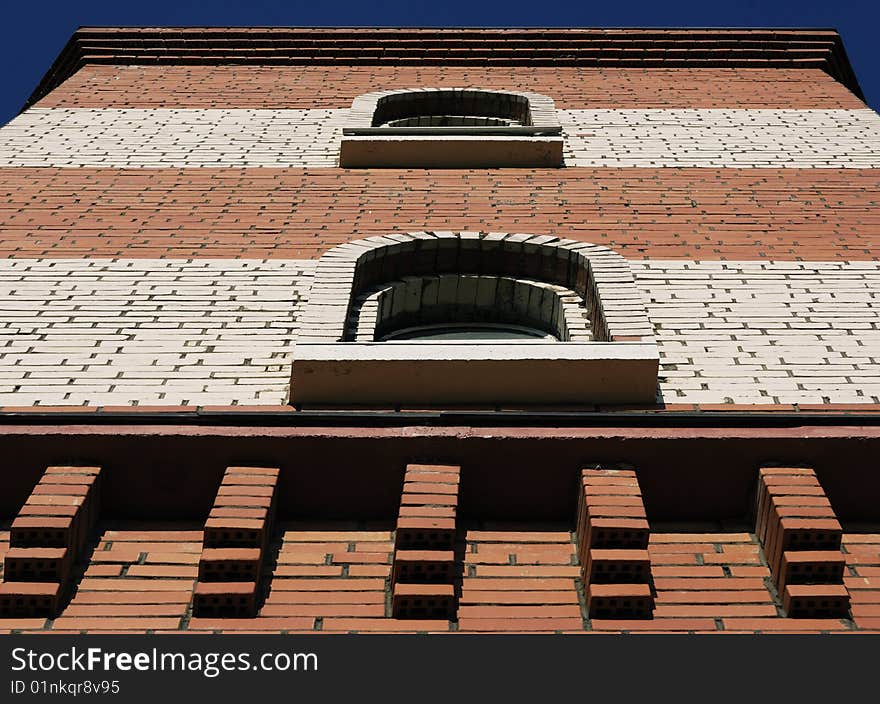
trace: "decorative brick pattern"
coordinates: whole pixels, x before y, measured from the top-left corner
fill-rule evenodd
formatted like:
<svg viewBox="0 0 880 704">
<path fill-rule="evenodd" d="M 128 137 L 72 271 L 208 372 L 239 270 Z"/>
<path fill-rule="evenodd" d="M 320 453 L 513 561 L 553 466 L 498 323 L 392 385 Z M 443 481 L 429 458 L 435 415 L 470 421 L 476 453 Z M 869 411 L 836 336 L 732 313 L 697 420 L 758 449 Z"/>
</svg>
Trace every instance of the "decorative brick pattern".
<svg viewBox="0 0 880 704">
<path fill-rule="evenodd" d="M 45 616 L 54 617 L 63 596 L 69 589 L 72 566 L 84 557 L 100 512 L 100 467 L 57 466 L 47 468 L 12 524 L 9 535 L 9 547 L 4 556 L 3 583 L 0 593 L 0 614 L 21 617 Z"/>
<path fill-rule="evenodd" d="M 279 470 L 271 468 L 241 467 L 229 467 L 226 471 L 204 528 L 203 548 L 198 563 L 198 578 L 193 599 L 193 614 L 197 617 L 255 617 L 263 586 L 262 572 L 269 541 L 272 534 L 277 507 L 276 492 Z"/>
<path fill-rule="evenodd" d="M 0 167 L 207 168 L 262 167 L 285 168 L 324 168 L 338 166 L 343 127 L 369 126 L 377 97 L 356 100 L 351 110 L 121 109 L 31 108 L 0 129 Z M 549 128 L 562 125 L 564 162 L 567 167 L 649 167 L 821 168 L 852 169 L 880 167 L 880 117 L 870 109 L 852 110 L 554 110 L 550 99 L 523 93 L 539 105 L 534 111 Z"/>
<path fill-rule="evenodd" d="M 761 543 L 785 612 L 789 617 L 847 617 L 849 609 L 849 596 L 843 583 L 844 559 L 841 553 L 842 529 L 827 498 L 813 470 L 809 468 L 786 468 L 764 467 L 759 472 L 756 517 L 756 533 Z"/>
<path fill-rule="evenodd" d="M 112 442 L 101 451 L 114 472 L 105 494 L 104 516 L 172 514 L 180 521 L 98 523 L 97 475 L 48 470 L 16 519 L 0 526 L 0 632 L 355 632 L 462 633 L 507 632 L 880 632 L 880 541 L 871 502 L 877 488 L 859 466 L 829 461 L 854 442 L 847 419 L 880 409 L 878 286 L 880 117 L 866 109 L 837 32 L 826 30 L 187 29 L 78 30 L 19 118 L 0 130 L 0 296 L 0 408 L 13 415 L 7 445 L 49 442 L 40 452 L 85 460 L 95 442 L 146 409 L 189 427 L 128 428 L 130 439 L 163 436 L 177 458 L 205 438 L 239 457 L 251 457 L 262 436 L 272 457 L 289 437 L 303 452 L 291 468 L 298 490 L 279 492 L 279 470 L 230 469 L 209 516 L 186 513 L 216 465 L 209 451 L 168 494 L 177 464 L 163 465 L 161 447 L 120 468 Z M 554 376 L 528 358 L 518 373 L 496 373 L 499 385 L 554 378 L 541 418 L 564 409 L 607 412 L 607 429 L 419 427 L 432 412 L 444 424 L 451 374 L 427 373 L 436 404 L 388 403 L 380 416 L 404 427 L 306 428 L 300 422 L 315 417 L 289 405 L 289 369 L 321 346 L 351 348 L 406 321 L 394 301 L 422 309 L 450 276 L 475 303 L 499 279 L 545 283 L 529 288 L 529 307 L 568 341 L 545 345 L 564 368 Z M 434 86 L 546 95 L 555 102 L 557 169 L 339 169 L 340 145 L 357 96 Z M 400 441 L 463 464 L 465 470 L 409 466 L 395 524 L 392 468 L 368 461 L 377 483 L 361 499 L 348 490 L 321 510 L 334 481 L 309 454 L 337 443 L 383 447 L 401 462 Z M 570 371 L 570 355 L 599 355 L 618 342 L 632 354 L 651 345 L 653 373 L 636 406 L 585 392 L 582 378 L 610 387 L 608 378 Z M 634 472 L 597 472 L 580 477 L 578 522 L 536 523 L 564 517 L 566 470 L 552 459 L 591 437 L 602 459 L 637 462 L 653 519 L 725 519 L 723 524 L 648 523 Z M 839 512 L 839 522 L 814 474 L 764 468 L 756 531 L 726 522 L 743 508 L 751 468 L 783 456 L 809 464 L 811 451 Z M 723 460 L 711 475 L 693 474 L 703 449 L 730 441 L 751 456 L 748 463 Z M 695 452 L 676 465 L 644 456 L 655 444 L 687 436 Z M 464 389 L 490 386 L 471 349 L 448 356 L 469 374 Z M 497 460 L 480 466 L 481 451 L 516 446 L 524 450 L 499 481 Z M 241 412 L 287 427 L 253 433 L 227 424 Z M 772 427 L 740 429 L 730 410 L 761 413 Z M 531 271 L 484 271 L 482 262 L 519 259 Z M 472 410 L 521 409 L 525 403 L 476 398 Z M 281 496 L 287 512 L 309 517 L 272 531 Z M 357 399 L 353 374 L 338 374 L 341 398 Z M 53 414 L 76 408 L 73 423 L 84 430 L 52 424 Z M 573 341 L 572 319 L 585 314 L 587 341 Z M 10 515 L 28 491 L 12 478 Z M 406 365 L 416 356 L 403 341 L 396 346 Z M 355 253 L 366 238 L 389 246 Z M 769 411 L 796 412 L 796 427 Z M 147 491 L 143 467 L 159 472 Z M 608 377 L 632 380 L 631 366 Z M 613 455 L 622 440 L 634 456 Z M 697 508 L 675 497 L 701 497 Z"/>
<path fill-rule="evenodd" d="M 411 464 L 406 467 L 399 515 L 394 538 L 394 552 L 390 583 L 391 597 L 391 614 L 398 619 L 453 619 L 455 615 L 457 573 L 455 551 L 457 545 L 456 518 L 459 496 L 460 468 L 456 466 Z"/>
<path fill-rule="evenodd" d="M 631 470 L 607 468 L 583 469 L 579 480 L 577 520 L 578 557 L 582 570 L 587 612 L 590 618 L 603 619 L 638 618 L 650 618 L 654 607 L 652 589 L 651 562 L 648 551 L 649 528 L 636 473 Z"/>
<path fill-rule="evenodd" d="M 579 573 L 574 535 L 563 529 L 535 529 L 535 525 L 488 525 L 464 532 L 466 551 L 457 632 L 736 632 L 824 632 L 880 630 L 880 533 L 844 534 L 843 542 L 849 573 L 844 579 L 851 598 L 852 619 L 781 618 L 766 585 L 770 576 L 753 533 L 652 531 L 649 546 L 657 600 L 653 619 L 582 619 L 576 582 Z M 316 525 L 303 523 L 282 525 L 282 544 L 269 595 L 257 618 L 191 618 L 190 607 L 201 547 L 199 525 L 170 527 L 159 524 L 115 524 L 106 526 L 71 602 L 56 619 L 14 617 L 0 611 L 0 629 L 44 632 L 174 632 L 180 630 L 207 632 L 313 632 L 450 632 L 449 620 L 396 620 L 385 615 L 385 580 L 390 578 L 392 547 L 390 531 L 375 525 L 335 522 Z M 8 533 L 0 530 L 0 559 L 8 548 Z"/>
</svg>

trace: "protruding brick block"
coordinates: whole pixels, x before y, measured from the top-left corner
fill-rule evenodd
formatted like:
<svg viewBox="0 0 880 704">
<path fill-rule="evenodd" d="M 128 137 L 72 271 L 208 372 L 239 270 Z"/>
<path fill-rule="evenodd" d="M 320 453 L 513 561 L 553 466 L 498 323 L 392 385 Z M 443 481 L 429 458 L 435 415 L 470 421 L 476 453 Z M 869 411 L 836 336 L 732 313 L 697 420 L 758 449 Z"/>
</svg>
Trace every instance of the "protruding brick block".
<svg viewBox="0 0 880 704">
<path fill-rule="evenodd" d="M 769 548 L 765 544 L 765 552 L 772 574 L 778 572 L 780 566 L 782 555 L 785 551 L 822 550 L 839 550 L 842 542 L 842 529 L 839 522 L 835 518 L 825 519 L 782 518 L 771 527 L 769 538 Z"/>
<path fill-rule="evenodd" d="M 845 567 L 845 557 L 840 551 L 787 551 L 783 553 L 780 568 L 776 575 L 776 585 L 780 593 L 784 592 L 786 586 L 792 584 L 842 584 Z"/>
<path fill-rule="evenodd" d="M 588 615 L 593 618 L 650 618 L 654 605 L 651 589 L 651 564 L 647 549 L 650 531 L 637 477 L 635 470 L 605 468 L 584 469 L 579 476 L 577 526 L 578 557 L 582 570 Z"/>
<path fill-rule="evenodd" d="M 0 611 L 10 614 L 54 616 L 59 606 L 60 595 L 64 593 L 74 564 L 86 548 L 99 515 L 100 467 L 64 467 L 53 466 L 46 469 L 13 522 L 10 531 L 10 547 L 4 557 L 3 585 L 0 591 Z"/>
<path fill-rule="evenodd" d="M 586 527 L 586 543 L 590 548 L 611 549 L 647 549 L 649 540 L 649 523 L 644 519 L 608 518 L 589 517 Z"/>
<path fill-rule="evenodd" d="M 595 619 L 624 619 L 628 618 L 639 619 L 651 618 L 654 606 L 654 599 L 649 584 L 599 584 L 591 583 L 586 586 L 586 600 L 589 617 Z"/>
<path fill-rule="evenodd" d="M 809 468 L 762 468 L 759 473 L 756 514 L 756 532 L 787 615 L 791 617 L 845 617 L 849 608 L 849 596 L 843 581 L 846 560 L 841 552 L 842 529 L 814 471 Z"/>
<path fill-rule="evenodd" d="M 225 473 L 204 530 L 204 545 L 209 548 L 240 547 L 266 548 L 275 515 L 279 470 L 275 468 L 247 467 L 228 467 Z"/>
<path fill-rule="evenodd" d="M 841 584 L 789 584 L 785 589 L 783 596 L 783 608 L 788 616 L 794 618 L 846 618 L 849 614 L 850 600 L 848 592 L 845 586 Z"/>
<path fill-rule="evenodd" d="M 258 548 L 203 548 L 199 562 L 199 571 L 198 578 L 200 582 L 258 582 L 260 575 L 262 556 L 262 550 Z"/>
<path fill-rule="evenodd" d="M 256 606 L 257 584 L 253 582 L 199 582 L 196 586 L 193 598 L 193 615 L 197 617 L 251 618 L 256 616 Z"/>
<path fill-rule="evenodd" d="M 73 537 L 74 521 L 72 516 L 63 517 L 18 515 L 12 523 L 10 533 L 10 547 L 53 547 L 58 548 L 73 547 Z"/>
<path fill-rule="evenodd" d="M 452 618 L 455 611 L 455 592 L 453 584 L 456 574 L 454 547 L 456 540 L 456 522 L 460 477 L 460 467 L 441 465 L 410 465 L 406 468 L 395 535 L 395 548 L 391 578 L 392 613 L 395 618 Z"/>
<path fill-rule="evenodd" d="M 64 583 L 68 579 L 71 568 L 71 551 L 67 548 L 20 548 L 16 547 L 8 550 L 4 558 L 4 582 L 36 582 L 40 583 L 53 582 Z"/>
<path fill-rule="evenodd" d="M 636 474 L 633 470 L 611 469 L 588 469 L 581 472 L 578 489 L 577 532 L 579 551 L 579 560 L 583 565 L 588 550 L 592 547 L 625 549 L 630 548 L 643 549 L 647 547 L 649 531 L 646 515 Z"/>
<path fill-rule="evenodd" d="M 454 547 L 456 526 L 454 519 L 442 518 L 420 518 L 407 517 L 398 519 L 395 536 L 395 546 L 399 549 L 449 550 Z"/>
<path fill-rule="evenodd" d="M 261 548 L 267 539 L 266 530 L 266 521 L 258 519 L 230 518 L 209 518 L 206 522 L 204 529 L 204 545 L 211 548 L 234 547 L 252 547 Z"/>
<path fill-rule="evenodd" d="M 39 583 L 35 582 L 5 582 L 0 585 L 0 618 L 54 617 L 58 609 L 62 586 L 56 582 Z"/>
<path fill-rule="evenodd" d="M 460 468 L 452 466 L 438 465 L 408 465 L 405 472 L 405 482 L 428 482 L 434 484 L 444 484 L 458 486 L 460 482 Z"/>
<path fill-rule="evenodd" d="M 392 613 L 395 618 L 408 619 L 433 619 L 452 618 L 454 614 L 454 605 L 455 599 L 454 588 L 452 584 L 413 584 L 399 583 L 394 585 L 392 596 Z"/>
<path fill-rule="evenodd" d="M 583 573 L 585 583 L 595 584 L 614 583 L 627 583 L 638 584 L 650 582 L 650 558 L 647 550 L 626 549 L 622 550 L 612 550 L 592 549 L 588 551 Z"/>
<path fill-rule="evenodd" d="M 413 550 L 395 550 L 392 572 L 392 583 L 451 583 L 455 577 L 455 556 L 453 551 Z"/>
<path fill-rule="evenodd" d="M 256 616 L 258 591 L 262 574 L 262 565 L 274 522 L 277 500 L 277 485 L 280 473 L 277 468 L 252 467 L 227 467 L 203 532 L 203 547 L 199 562 L 198 581 L 193 602 L 194 614 L 198 616 L 227 617 L 251 617 Z"/>
</svg>

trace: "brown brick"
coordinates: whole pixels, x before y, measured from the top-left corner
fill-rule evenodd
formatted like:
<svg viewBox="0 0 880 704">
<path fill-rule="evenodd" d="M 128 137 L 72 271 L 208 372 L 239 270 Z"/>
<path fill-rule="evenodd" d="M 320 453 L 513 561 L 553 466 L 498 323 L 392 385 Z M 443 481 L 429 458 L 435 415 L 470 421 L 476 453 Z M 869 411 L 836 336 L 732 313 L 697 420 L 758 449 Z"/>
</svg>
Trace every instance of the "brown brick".
<svg viewBox="0 0 880 704">
<path fill-rule="evenodd" d="M 416 518 L 404 517 L 398 519 L 395 536 L 395 545 L 397 549 L 449 550 L 453 548 L 455 539 L 455 520 L 442 518 Z"/>
<path fill-rule="evenodd" d="M 654 601 L 649 584 L 601 584 L 589 583 L 585 588 L 588 614 L 591 619 L 624 619 L 628 618 L 641 619 L 650 618 L 654 607 Z"/>
<path fill-rule="evenodd" d="M 71 551 L 67 548 L 11 548 L 5 553 L 3 579 L 8 582 L 55 582 L 64 583 L 68 578 L 71 567 Z"/>
<path fill-rule="evenodd" d="M 814 585 L 802 584 L 788 584 L 783 595 L 783 609 L 790 618 L 847 618 L 849 611 L 849 595 L 845 586 L 841 584 L 818 584 Z"/>
<path fill-rule="evenodd" d="M 587 554 L 587 560 L 584 566 L 584 581 L 592 584 L 607 583 L 631 583 L 638 584 L 650 582 L 650 558 L 647 550 L 612 550 L 590 549 Z"/>
<path fill-rule="evenodd" d="M 451 583 L 455 576 L 455 556 L 453 551 L 415 550 L 395 550 L 392 571 L 392 583 L 406 582 L 411 583 Z"/>
<path fill-rule="evenodd" d="M 202 552 L 199 562 L 198 571 L 199 582 L 259 582 L 262 557 L 262 550 L 258 548 L 205 548 Z"/>
<path fill-rule="evenodd" d="M 784 592 L 787 585 L 794 584 L 842 584 L 846 560 L 844 555 L 838 551 L 808 551 L 785 551 L 782 556 L 780 568 L 775 577 L 775 582 L 780 593 Z"/>
<path fill-rule="evenodd" d="M 62 587 L 56 582 L 39 583 L 35 582 L 5 582 L 0 584 L 0 618 L 33 617 L 39 617 L 53 618 L 57 612 Z"/>
<path fill-rule="evenodd" d="M 266 524 L 265 520 L 233 518 L 209 518 L 206 522 L 204 530 L 204 543 L 206 547 L 214 548 L 229 547 L 253 547 L 262 548 L 266 540 Z"/>
<path fill-rule="evenodd" d="M 256 596 L 257 586 L 255 582 L 200 582 L 196 585 L 193 597 L 193 617 L 252 618 L 256 615 Z"/>
<path fill-rule="evenodd" d="M 455 598 L 453 586 L 448 584 L 407 584 L 401 583 L 395 585 L 392 595 L 392 611 L 394 618 L 403 619 L 448 619 L 454 617 L 454 604 Z"/>
<path fill-rule="evenodd" d="M 15 547 L 55 547 L 60 548 L 73 546 L 73 517 L 29 516 L 18 516 L 12 523 L 10 531 L 10 546 Z"/>
</svg>

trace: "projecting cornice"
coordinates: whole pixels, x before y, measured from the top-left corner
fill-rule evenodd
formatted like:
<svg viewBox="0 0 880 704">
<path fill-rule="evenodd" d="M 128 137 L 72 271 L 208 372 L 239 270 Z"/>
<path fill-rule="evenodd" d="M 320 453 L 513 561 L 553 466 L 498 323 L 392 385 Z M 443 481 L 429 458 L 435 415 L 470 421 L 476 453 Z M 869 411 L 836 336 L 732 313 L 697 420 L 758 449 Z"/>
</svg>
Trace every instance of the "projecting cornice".
<svg viewBox="0 0 880 704">
<path fill-rule="evenodd" d="M 400 64 L 405 65 L 582 66 L 590 67 L 699 68 L 816 68 L 824 70 L 859 97 L 863 96 L 837 30 L 829 29 L 673 28 L 462 28 L 458 29 L 404 28 L 85 28 L 76 31 L 28 100 L 27 108 L 87 64 L 142 65 L 154 64 L 269 65 L 339 64 L 360 65 Z"/>
</svg>

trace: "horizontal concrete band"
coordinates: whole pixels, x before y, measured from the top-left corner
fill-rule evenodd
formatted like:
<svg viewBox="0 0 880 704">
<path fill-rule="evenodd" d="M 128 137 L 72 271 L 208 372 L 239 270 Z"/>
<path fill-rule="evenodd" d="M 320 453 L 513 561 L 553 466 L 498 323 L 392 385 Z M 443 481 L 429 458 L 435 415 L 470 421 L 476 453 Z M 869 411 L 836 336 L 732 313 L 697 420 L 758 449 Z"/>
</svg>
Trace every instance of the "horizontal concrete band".
<svg viewBox="0 0 880 704">
<path fill-rule="evenodd" d="M 233 457 L 256 457 L 281 470 L 278 499 L 279 517 L 316 520 L 387 519 L 397 514 L 404 468 L 416 458 L 438 457 L 462 467 L 461 515 L 480 519 L 574 521 L 576 477 L 587 463 L 627 464 L 636 468 L 646 510 L 652 521 L 742 519 L 753 506 L 758 467 L 772 461 L 788 466 L 813 466 L 840 520 L 875 522 L 880 498 L 880 474 L 873 469 L 880 446 L 880 429 L 875 427 L 719 428 L 484 428 L 462 427 L 344 428 L 208 427 L 97 425 L 66 426 L 54 425 L 0 426 L 0 473 L 5 491 L 0 492 L 0 515 L 14 517 L 46 467 L 64 458 L 87 458 L 103 467 L 102 518 L 203 519 L 209 512 L 223 473 Z"/>
<path fill-rule="evenodd" d="M 608 246 L 629 259 L 648 258 L 666 259 L 875 260 L 880 242 L 880 169 L 570 168 L 557 169 L 497 170 L 478 172 L 463 170 L 213 169 L 100 169 L 0 168 L 0 255 L 20 257 L 189 257 L 314 259 L 336 244 L 393 231 L 439 230 L 542 233 Z"/>
<path fill-rule="evenodd" d="M 342 128 L 350 118 L 347 109 L 266 110 L 220 109 L 130 109 L 31 108 L 0 129 L 0 166 L 109 167 L 331 167 L 338 164 Z M 687 167 L 880 168 L 880 116 L 871 110 L 655 109 L 651 110 L 558 110 L 556 114 L 563 128 L 565 165 L 573 167 Z"/>
<path fill-rule="evenodd" d="M 312 280 L 314 261 L 127 259 L 0 259 L 0 406 L 217 405 L 275 405 L 285 402 L 298 320 Z M 697 261 L 629 261 L 653 326 L 660 354 L 659 397 L 669 404 L 818 404 L 829 403 L 880 404 L 880 263 Z"/>
<path fill-rule="evenodd" d="M 705 108 L 860 109 L 865 105 L 850 91 L 822 69 L 784 68 L 600 68 L 565 66 L 394 66 L 320 65 L 307 66 L 113 65 L 86 65 L 37 103 L 38 107 L 125 108 L 255 108 L 268 109 L 347 108 L 358 95 L 379 90 L 452 85 L 480 87 L 498 90 L 532 90 L 552 95 L 559 109 Z"/>
</svg>

